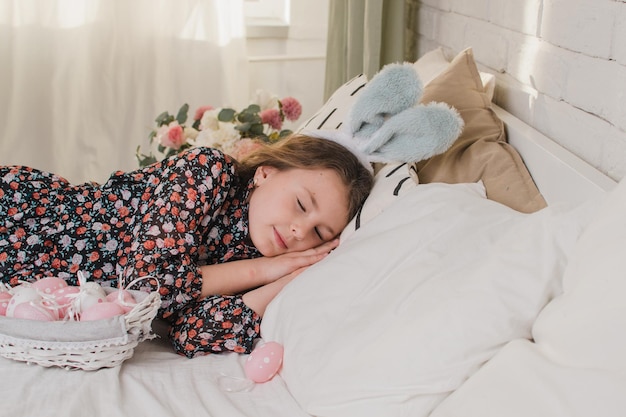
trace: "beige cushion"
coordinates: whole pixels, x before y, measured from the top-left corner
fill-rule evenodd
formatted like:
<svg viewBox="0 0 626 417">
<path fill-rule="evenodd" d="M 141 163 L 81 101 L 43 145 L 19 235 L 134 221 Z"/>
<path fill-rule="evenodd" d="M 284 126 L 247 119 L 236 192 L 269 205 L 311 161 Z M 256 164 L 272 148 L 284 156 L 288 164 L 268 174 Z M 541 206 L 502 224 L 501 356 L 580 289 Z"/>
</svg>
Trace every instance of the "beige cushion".
<svg viewBox="0 0 626 417">
<path fill-rule="evenodd" d="M 464 120 L 465 126 L 461 135 L 449 150 L 442 154 L 416 164 L 420 183 L 440 182 L 454 183 L 483 181 L 487 191 L 487 197 L 522 212 L 533 212 L 545 207 L 546 203 L 533 181 L 518 152 L 507 143 L 503 124 L 491 108 L 491 102 L 486 94 L 470 47 L 457 55 L 451 62 L 447 68 L 425 86 L 422 102 L 427 103 L 434 101 L 447 103 L 457 109 Z"/>
</svg>

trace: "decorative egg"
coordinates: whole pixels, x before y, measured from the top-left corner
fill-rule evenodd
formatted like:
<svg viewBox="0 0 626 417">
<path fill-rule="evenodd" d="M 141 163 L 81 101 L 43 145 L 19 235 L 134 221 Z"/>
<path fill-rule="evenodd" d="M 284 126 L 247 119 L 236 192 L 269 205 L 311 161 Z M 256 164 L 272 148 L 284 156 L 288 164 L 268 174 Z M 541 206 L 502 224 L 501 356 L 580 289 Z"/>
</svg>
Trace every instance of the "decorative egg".
<svg viewBox="0 0 626 417">
<path fill-rule="evenodd" d="M 249 355 L 244 365 L 244 370 L 247 377 L 251 380 L 258 383 L 269 381 L 279 370 L 282 364 L 284 350 L 282 345 L 276 342 L 267 342 L 257 346 Z"/>
<path fill-rule="evenodd" d="M 95 304 L 83 310 L 80 315 L 80 321 L 88 321 L 99 320 L 108 318 L 124 314 L 124 310 L 121 306 L 117 304 L 112 302 L 107 302 L 106 301 L 99 303 Z"/>
<path fill-rule="evenodd" d="M 24 302 L 15 306 L 12 317 L 17 318 L 30 320 L 49 321 L 54 321 L 58 318 L 55 317 L 55 313 L 47 309 L 40 304 L 33 302 Z"/>
<path fill-rule="evenodd" d="M 72 305 L 75 311 L 79 313 L 89 308 L 95 304 L 105 302 L 106 298 L 106 293 L 102 287 L 96 283 L 92 282 L 86 282 L 79 287 L 80 291 L 77 297 L 73 301 Z"/>
<path fill-rule="evenodd" d="M 14 292 L 8 304 L 6 311 L 6 317 L 14 317 L 14 312 L 16 307 L 21 304 L 24 303 L 34 302 L 39 303 L 42 298 L 37 290 L 29 286 L 23 286 L 22 285 L 14 287 L 13 292 Z"/>
<path fill-rule="evenodd" d="M 68 286 L 67 282 L 61 278 L 55 277 L 46 277 L 32 283 L 31 287 L 36 289 L 44 294 L 51 294 L 57 290 Z"/>
<path fill-rule="evenodd" d="M 59 318 L 65 317 L 67 310 L 70 306 L 75 298 L 74 294 L 78 294 L 80 292 L 80 288 L 76 286 L 66 286 L 66 287 L 55 290 L 52 295 L 59 309 Z"/>
<path fill-rule="evenodd" d="M 12 297 L 11 293 L 5 292 L 0 292 L 0 316 L 6 316 L 6 311 L 8 307 L 9 302 Z"/>
<path fill-rule="evenodd" d="M 121 289 L 123 290 L 116 290 L 106 295 L 106 301 L 115 303 L 119 305 L 123 308 L 125 313 L 129 312 L 137 303 L 135 299 L 129 291 Z"/>
</svg>

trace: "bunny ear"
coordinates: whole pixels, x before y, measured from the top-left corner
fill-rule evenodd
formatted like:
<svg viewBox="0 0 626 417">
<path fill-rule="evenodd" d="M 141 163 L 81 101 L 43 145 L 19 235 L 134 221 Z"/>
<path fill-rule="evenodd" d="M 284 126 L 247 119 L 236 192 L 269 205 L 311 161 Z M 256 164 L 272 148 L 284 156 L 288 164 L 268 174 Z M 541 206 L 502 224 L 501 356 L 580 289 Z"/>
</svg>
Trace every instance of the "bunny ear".
<svg viewBox="0 0 626 417">
<path fill-rule="evenodd" d="M 382 68 L 367 84 L 360 93 L 349 114 L 347 122 L 352 133 L 359 136 L 368 136 L 381 127 L 387 118 L 415 105 L 421 97 L 423 89 L 422 83 L 411 63 L 389 64 Z"/>
<path fill-rule="evenodd" d="M 368 156 L 369 162 L 412 162 L 424 160 L 446 151 L 458 137 L 462 130 L 464 123 L 457 111 L 444 103 L 431 103 L 426 106 L 419 106 L 408 109 L 388 119 L 371 137 L 369 141 L 359 142 L 359 149 Z"/>
<path fill-rule="evenodd" d="M 360 151 L 354 137 L 348 131 L 341 129 L 324 129 L 308 130 L 304 129 L 301 133 L 308 136 L 332 141 L 341 145 L 346 148 L 356 156 L 359 161 L 368 171 L 373 172 L 373 168 L 366 154 Z"/>
</svg>

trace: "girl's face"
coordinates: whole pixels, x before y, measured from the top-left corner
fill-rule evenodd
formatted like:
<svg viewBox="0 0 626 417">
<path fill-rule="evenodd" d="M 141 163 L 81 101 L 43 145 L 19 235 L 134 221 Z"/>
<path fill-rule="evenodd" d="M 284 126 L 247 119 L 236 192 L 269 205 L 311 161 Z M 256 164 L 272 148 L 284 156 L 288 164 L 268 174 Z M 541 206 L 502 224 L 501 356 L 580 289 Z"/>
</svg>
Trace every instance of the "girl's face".
<svg viewBox="0 0 626 417">
<path fill-rule="evenodd" d="M 250 196 L 249 217 L 250 236 L 255 247 L 265 256 L 274 256 L 288 252 L 301 251 L 315 247 L 336 237 L 348 223 L 348 190 L 336 173 L 329 169 L 291 169 L 282 171 L 272 167 L 260 166 L 255 174 L 256 187 Z"/>
</svg>

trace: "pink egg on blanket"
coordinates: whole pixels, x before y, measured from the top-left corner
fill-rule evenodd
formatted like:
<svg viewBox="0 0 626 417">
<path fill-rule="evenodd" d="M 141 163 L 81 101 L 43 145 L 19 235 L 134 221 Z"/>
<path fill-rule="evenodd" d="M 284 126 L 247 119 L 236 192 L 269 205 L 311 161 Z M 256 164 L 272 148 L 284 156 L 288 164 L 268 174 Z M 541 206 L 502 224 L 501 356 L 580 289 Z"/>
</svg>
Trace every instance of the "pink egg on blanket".
<svg viewBox="0 0 626 417">
<path fill-rule="evenodd" d="M 15 306 L 12 317 L 17 318 L 30 320 L 49 321 L 54 321 L 58 318 L 55 312 L 47 309 L 42 305 L 35 302 L 25 302 L 19 304 Z"/>
<path fill-rule="evenodd" d="M 55 277 L 46 277 L 32 283 L 31 287 L 36 289 L 44 294 L 51 294 L 55 291 L 63 288 L 68 286 L 67 282 L 61 278 Z"/>
<path fill-rule="evenodd" d="M 269 381 L 279 370 L 282 364 L 284 350 L 282 345 L 276 342 L 266 342 L 256 347 L 250 354 L 244 365 L 244 370 L 247 377 L 251 380 L 258 383 Z"/>
<path fill-rule="evenodd" d="M 80 321 L 89 321 L 105 319 L 119 315 L 124 315 L 124 309 L 119 305 L 115 303 L 107 301 L 95 304 L 83 310 L 80 316 Z"/>
<path fill-rule="evenodd" d="M 0 316 L 6 316 L 6 311 L 8 307 L 9 302 L 12 297 L 11 293 L 5 292 L 0 292 Z"/>
</svg>

